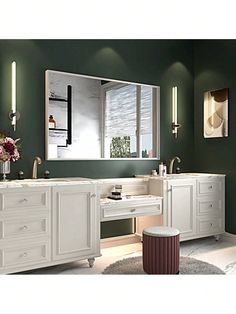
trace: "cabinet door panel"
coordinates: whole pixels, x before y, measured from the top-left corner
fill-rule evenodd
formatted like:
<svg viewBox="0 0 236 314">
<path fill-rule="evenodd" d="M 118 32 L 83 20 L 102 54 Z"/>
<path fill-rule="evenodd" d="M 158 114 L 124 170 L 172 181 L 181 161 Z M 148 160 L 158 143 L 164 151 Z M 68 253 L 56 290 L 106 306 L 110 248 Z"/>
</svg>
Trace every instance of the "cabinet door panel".
<svg viewBox="0 0 236 314">
<path fill-rule="evenodd" d="M 53 256 L 54 260 L 72 258 L 77 256 L 80 257 L 84 255 L 88 255 L 96 250 L 97 236 L 99 240 L 99 236 L 97 233 L 97 221 L 100 221 L 96 217 L 96 206 L 95 187 L 91 185 L 83 185 L 81 186 L 60 187 L 54 188 L 54 206 L 53 211 L 54 219 L 53 230 L 55 238 L 53 248 Z"/>
<path fill-rule="evenodd" d="M 58 232 L 59 240 L 59 253 L 62 254 L 83 249 L 88 249 L 91 244 L 90 234 L 88 233 L 91 213 L 89 193 L 83 192 L 77 193 L 66 191 L 68 192 L 61 192 L 58 196 L 58 202 L 59 206 L 58 211 Z"/>
<path fill-rule="evenodd" d="M 195 221 L 196 211 L 196 187 L 195 180 L 180 180 L 176 181 L 172 180 L 168 182 L 168 203 L 169 217 L 170 217 L 169 221 L 169 225 L 178 229 L 179 229 L 182 238 L 190 236 L 196 234 L 196 225 Z"/>
</svg>

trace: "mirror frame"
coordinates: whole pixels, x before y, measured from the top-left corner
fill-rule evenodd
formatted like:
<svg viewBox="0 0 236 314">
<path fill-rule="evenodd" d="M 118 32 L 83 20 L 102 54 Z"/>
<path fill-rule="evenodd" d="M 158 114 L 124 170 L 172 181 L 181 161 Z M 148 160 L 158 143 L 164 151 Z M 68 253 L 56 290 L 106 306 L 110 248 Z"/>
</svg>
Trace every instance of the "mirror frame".
<svg viewBox="0 0 236 314">
<path fill-rule="evenodd" d="M 160 86 L 153 85 L 133 82 L 119 80 L 107 78 L 80 74 L 68 72 L 53 70 L 45 70 L 45 160 L 50 161 L 60 161 L 93 160 L 97 160 L 95 161 L 104 160 L 112 161 L 119 160 L 137 160 L 147 161 L 150 160 L 160 160 Z M 49 158 L 48 153 L 48 139 L 49 135 L 48 120 L 49 97 L 48 93 L 48 89 L 49 79 L 48 74 L 49 72 L 54 73 L 58 73 L 70 75 L 75 76 L 79 76 L 83 78 L 87 78 L 100 80 L 119 83 L 124 84 L 131 84 L 141 86 L 149 86 L 155 88 L 157 92 L 156 95 L 157 106 L 156 107 L 152 118 L 155 123 L 153 123 L 153 142 L 157 145 L 153 146 L 156 152 L 157 157 L 147 158 L 136 157 L 126 158 L 105 158 L 101 157 L 97 158 Z"/>
</svg>

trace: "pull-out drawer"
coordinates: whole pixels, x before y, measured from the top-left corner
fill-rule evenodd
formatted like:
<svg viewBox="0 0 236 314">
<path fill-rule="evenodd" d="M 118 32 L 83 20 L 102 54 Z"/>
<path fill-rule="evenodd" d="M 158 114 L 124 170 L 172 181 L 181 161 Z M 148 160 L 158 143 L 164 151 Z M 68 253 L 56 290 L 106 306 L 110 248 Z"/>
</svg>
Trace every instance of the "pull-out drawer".
<svg viewBox="0 0 236 314">
<path fill-rule="evenodd" d="M 41 242 L 37 243 L 34 243 L 26 245 L 19 244 L 12 247 L 4 248 L 0 249 L 0 271 L 2 266 L 2 268 L 9 267 L 20 267 L 26 265 L 32 264 L 32 265 L 50 261 L 49 247 L 49 243 L 47 242 Z"/>
<path fill-rule="evenodd" d="M 41 187 L 34 188 L 21 188 L 9 189 L 9 191 L 3 190 L 5 191 L 0 191 L 0 213 L 8 213 L 13 211 L 26 210 L 36 210 L 40 209 L 45 210 L 49 210 L 50 202 L 50 194 L 49 196 L 50 189 Z"/>
<path fill-rule="evenodd" d="M 213 179 L 211 180 L 198 180 L 197 183 L 198 184 L 197 188 L 198 196 L 201 196 L 210 195 L 222 193 L 222 181 L 220 180 Z"/>
<path fill-rule="evenodd" d="M 197 202 L 197 214 L 200 215 L 210 214 L 213 215 L 222 215 L 223 208 L 223 204 L 222 200 L 217 199 L 213 198 L 204 198 L 202 199 L 198 199 Z"/>
<path fill-rule="evenodd" d="M 201 234 L 209 234 L 220 233 L 224 232 L 223 222 L 222 218 L 211 218 L 207 217 L 205 218 L 201 217 L 202 218 L 198 217 L 197 222 L 197 231 Z"/>
<path fill-rule="evenodd" d="M 101 202 L 101 220 L 104 221 L 120 219 L 131 218 L 140 216 L 157 215 L 162 215 L 162 197 L 151 197 L 145 201 L 141 200 L 133 199 L 129 200 L 113 201 Z"/>
<path fill-rule="evenodd" d="M 49 216 L 34 216 L 30 217 L 20 217 L 12 219 L 0 219 L 0 240 L 16 239 L 25 238 L 29 238 L 37 236 L 45 236 L 49 235 Z"/>
</svg>

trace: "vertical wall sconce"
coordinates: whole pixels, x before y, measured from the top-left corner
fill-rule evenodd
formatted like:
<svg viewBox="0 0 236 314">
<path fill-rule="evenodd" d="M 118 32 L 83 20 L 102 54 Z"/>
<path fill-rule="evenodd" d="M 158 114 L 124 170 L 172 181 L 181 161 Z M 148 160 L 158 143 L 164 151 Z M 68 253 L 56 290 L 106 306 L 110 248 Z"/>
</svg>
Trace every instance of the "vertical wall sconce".
<svg viewBox="0 0 236 314">
<path fill-rule="evenodd" d="M 176 139 L 177 137 L 178 128 L 182 126 L 177 122 L 177 111 L 178 107 L 177 96 L 177 87 L 175 86 L 173 87 L 172 88 L 172 132 L 175 136 Z"/>
<path fill-rule="evenodd" d="M 14 60 L 12 63 L 11 72 L 12 76 L 11 74 L 11 110 L 9 113 L 9 118 L 10 118 L 12 122 L 11 123 L 15 132 L 16 129 L 16 121 L 19 120 L 20 116 L 20 115 L 16 108 L 16 87 L 17 89 L 16 82 L 16 63 Z"/>
</svg>

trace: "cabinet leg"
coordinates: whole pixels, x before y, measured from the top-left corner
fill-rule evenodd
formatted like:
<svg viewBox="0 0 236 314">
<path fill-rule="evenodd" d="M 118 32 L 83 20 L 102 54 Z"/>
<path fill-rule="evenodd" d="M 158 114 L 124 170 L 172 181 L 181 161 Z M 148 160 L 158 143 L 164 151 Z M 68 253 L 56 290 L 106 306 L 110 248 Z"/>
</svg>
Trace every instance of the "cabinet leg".
<svg viewBox="0 0 236 314">
<path fill-rule="evenodd" d="M 90 269 L 91 268 L 93 267 L 95 260 L 95 258 L 89 258 L 88 261 Z"/>
<path fill-rule="evenodd" d="M 220 239 L 220 235 L 216 235 L 214 236 L 216 241 L 219 241 Z"/>
</svg>

